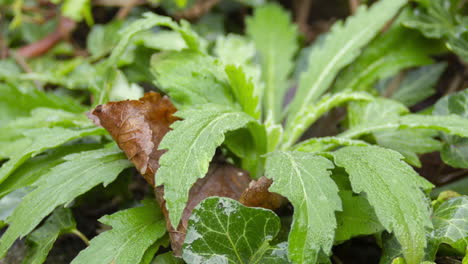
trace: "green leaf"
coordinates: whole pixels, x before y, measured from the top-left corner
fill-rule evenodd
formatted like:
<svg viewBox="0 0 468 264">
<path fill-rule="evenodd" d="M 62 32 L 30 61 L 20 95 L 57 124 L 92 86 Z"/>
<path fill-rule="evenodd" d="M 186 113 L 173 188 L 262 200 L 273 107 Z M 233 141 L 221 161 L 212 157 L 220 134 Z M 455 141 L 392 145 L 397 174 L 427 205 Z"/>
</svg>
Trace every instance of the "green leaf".
<svg viewBox="0 0 468 264">
<path fill-rule="evenodd" d="M 87 37 L 86 43 L 87 49 L 91 54 L 92 58 L 96 59 L 106 55 L 111 52 L 118 42 L 119 40 L 119 36 L 118 32 L 121 28 L 123 24 L 121 20 L 117 20 L 104 25 L 97 24 L 92 26 L 90 31 Z"/>
<path fill-rule="evenodd" d="M 45 261 L 54 243 L 59 236 L 70 232 L 77 227 L 70 209 L 59 207 L 52 214 L 45 222 L 42 226 L 27 236 L 26 243 L 28 246 L 27 254 L 23 260 L 22 264 L 40 264 Z"/>
<path fill-rule="evenodd" d="M 431 192 L 431 196 L 433 199 L 437 198 L 439 194 L 445 191 L 453 191 L 458 193 L 462 195 L 468 195 L 468 177 L 468 173 L 463 176 L 458 180 L 455 181 L 436 188 Z"/>
<path fill-rule="evenodd" d="M 429 41 L 420 35 L 411 30 L 405 28 L 400 25 L 397 25 L 371 43 L 364 51 L 362 55 L 341 73 L 335 84 L 334 89 L 336 91 L 350 90 L 354 91 L 365 90 L 369 91 L 377 80 L 387 78 L 396 74 L 402 70 L 407 68 L 425 65 L 432 63 L 432 59 L 428 56 L 432 53 L 436 43 Z"/>
<path fill-rule="evenodd" d="M 468 20 L 464 11 L 463 6 L 459 0 L 432 0 L 434 1 L 429 1 L 420 7 L 414 9 L 412 16 L 408 17 L 404 22 L 406 26 L 417 29 L 423 33 L 426 37 L 433 38 L 443 38 L 446 42 L 447 47 L 461 57 L 464 61 L 468 61 Z"/>
<path fill-rule="evenodd" d="M 159 29 L 157 32 L 151 31 L 144 31 L 139 33 L 135 36 L 133 41 L 135 45 L 143 46 L 147 48 L 156 50 L 165 51 L 179 51 L 187 48 L 187 44 L 179 32 L 172 31 Z"/>
<path fill-rule="evenodd" d="M 465 30 L 461 32 L 452 36 L 450 36 L 446 44 L 449 49 L 451 50 L 461 58 L 464 62 L 468 62 L 468 30 L 466 30 L 467 26 L 468 26 L 468 22 L 463 22 L 466 24 L 459 26 Z M 467 20 L 465 16 L 465 20 L 468 21 L 468 18 Z"/>
<path fill-rule="evenodd" d="M 432 137 L 437 136 L 437 132 L 425 129 L 406 129 L 397 127 L 395 128 L 388 128 L 381 131 L 375 131 L 372 134 L 377 144 L 397 151 L 404 155 L 407 162 L 420 168 L 421 164 L 417 154 L 420 154 L 440 150 L 442 144 Z M 408 109 L 403 105 L 395 101 L 379 98 L 371 102 L 353 102 L 348 109 L 348 115 L 350 130 L 351 131 L 360 127 L 371 127 L 398 121 L 400 115 L 408 113 Z"/>
<path fill-rule="evenodd" d="M 328 170 L 334 168 L 333 163 L 322 157 L 310 153 L 277 151 L 267 155 L 266 166 L 266 177 L 273 179 L 273 183 L 269 190 L 287 197 L 294 207 L 294 213 L 291 231 L 289 235 L 289 259 L 295 263 L 305 263 L 305 261 L 315 263 L 320 252 L 322 251 L 326 254 L 329 254 L 334 241 L 334 233 L 336 226 L 335 211 L 341 210 L 341 201 L 338 195 L 338 188 L 331 178 Z"/>
<path fill-rule="evenodd" d="M 169 149 L 159 160 L 160 167 L 157 172 L 155 179 L 156 185 L 164 185 L 164 196 L 167 202 L 166 204 L 172 224 L 176 227 L 180 220 L 188 198 L 189 190 L 196 180 L 204 177 L 208 169 L 209 163 L 214 155 L 216 148 L 222 144 L 225 138 L 224 134 L 229 131 L 235 130 L 244 127 L 251 122 L 256 122 L 250 116 L 242 112 L 237 111 L 218 105 L 209 104 L 178 112 L 175 114 L 184 120 L 178 121 L 171 126 L 174 129 L 167 133 L 160 144 L 158 149 Z"/>
<path fill-rule="evenodd" d="M 314 152 L 329 151 L 334 149 L 340 146 L 365 146 L 370 145 L 364 141 L 360 140 L 353 140 L 344 138 L 336 137 L 321 137 L 319 138 L 312 138 L 299 143 L 293 146 L 293 150 L 305 152 Z"/>
<path fill-rule="evenodd" d="M 299 86 L 296 94 L 290 106 L 286 129 L 286 134 L 294 134 L 289 132 L 299 126 L 303 126 L 302 119 L 310 105 L 314 104 L 323 93 L 329 88 L 339 71 L 352 62 L 361 53 L 361 49 L 373 38 L 378 34 L 381 29 L 398 11 L 408 1 L 402 0 L 384 0 L 378 2 L 368 9 L 364 6 L 360 7 L 354 16 L 348 18 L 344 24 L 340 22 L 336 23 L 332 28 L 330 33 L 324 39 L 322 45 L 312 50 L 309 57 L 309 66 L 307 70 L 301 74 Z"/>
<path fill-rule="evenodd" d="M 289 87 L 288 78 L 293 68 L 293 64 L 292 59 L 295 54 L 298 47 L 297 41 L 298 35 L 298 31 L 296 25 L 292 24 L 290 15 L 278 5 L 274 4 L 268 4 L 255 9 L 253 17 L 248 18 L 246 22 L 248 35 L 254 42 L 260 57 L 260 61 L 262 68 L 262 78 L 265 84 L 264 101 L 264 110 L 268 118 L 276 122 L 280 121 L 284 101 L 284 97 Z"/>
<path fill-rule="evenodd" d="M 245 37 L 243 36 L 230 33 L 226 36 L 220 35 L 216 40 L 215 46 L 213 52 L 223 63 L 227 65 L 232 64 L 237 66 L 241 65 L 243 66 L 250 65 L 251 61 L 254 57 L 256 52 L 254 43 Z"/>
<path fill-rule="evenodd" d="M 425 229 L 431 227 L 429 207 L 425 196 L 421 189 L 427 187 L 422 182 L 419 175 L 408 165 L 400 160 L 404 157 L 394 151 L 374 146 L 361 147 L 349 146 L 336 151 L 334 155 L 336 164 L 344 168 L 350 176 L 350 181 L 354 192 L 359 193 L 365 192 L 369 203 L 374 207 L 377 217 L 386 230 L 393 232 L 402 246 L 404 255 L 408 264 L 419 264 L 423 257 L 426 244 Z"/>
<path fill-rule="evenodd" d="M 284 137 L 283 148 L 285 149 L 290 146 L 305 132 L 308 127 L 320 118 L 320 117 L 334 108 L 350 101 L 368 101 L 374 99 L 371 95 L 363 92 L 342 92 L 333 95 L 329 94 L 324 95 L 318 102 L 307 107 L 306 111 L 302 117 L 301 121 L 302 123 L 296 127 L 286 132 L 291 134 L 285 134 Z"/>
<path fill-rule="evenodd" d="M 92 24 L 91 5 L 90 0 L 64 0 L 64 2 L 62 6 L 62 13 L 63 15 L 72 19 L 78 22 L 84 18 L 87 20 L 88 24 Z"/>
<path fill-rule="evenodd" d="M 435 93 L 434 87 L 438 81 L 440 77 L 447 67 L 447 63 L 439 63 L 437 64 L 429 65 L 412 71 L 408 73 L 402 81 L 400 86 L 396 92 L 392 94 L 391 98 L 400 102 L 408 106 L 414 105 L 419 102 L 424 100 Z"/>
<path fill-rule="evenodd" d="M 183 247 L 183 259 L 188 263 L 230 263 L 234 264 L 255 263 L 270 263 L 275 264 L 288 263 L 286 251 L 281 245 L 275 246 L 270 245 L 271 240 L 278 235 L 280 227 L 280 220 L 272 211 L 261 208 L 252 208 L 244 206 L 238 202 L 229 198 L 211 197 L 201 202 L 193 211 L 189 221 L 186 238 Z"/>
<path fill-rule="evenodd" d="M 28 188 L 23 188 L 14 191 L 5 196 L 0 199 L 0 221 L 4 221 L 12 214 L 15 209 L 21 202 L 24 196 L 29 192 Z"/>
<path fill-rule="evenodd" d="M 46 152 L 27 161 L 11 174 L 0 186 L 0 198 L 15 190 L 32 185 L 35 181 L 48 172 L 52 168 L 59 164 L 64 162 L 63 157 L 70 154 L 102 147 L 100 144 L 74 144 L 70 145 L 64 145 Z"/>
<path fill-rule="evenodd" d="M 9 122 L 4 126 L 1 127 L 3 132 L 0 136 L 0 141 L 11 141 L 25 136 L 21 135 L 27 130 L 39 128 L 46 128 L 61 127 L 65 128 L 88 127 L 92 124 L 83 114 L 76 114 L 57 109 L 43 108 L 36 108 L 30 112 L 30 116 L 25 117 L 21 117 Z"/>
<path fill-rule="evenodd" d="M 104 129 L 95 127 L 76 130 L 67 129 L 59 127 L 52 128 L 40 128 L 27 130 L 23 133 L 28 141 L 28 144 L 23 145 L 24 147 L 17 150 L 6 163 L 4 163 L 0 169 L 0 184 L 6 179 L 23 163 L 30 158 L 48 149 L 54 148 L 74 139 L 92 135 L 103 135 Z"/>
<path fill-rule="evenodd" d="M 178 258 L 173 255 L 173 252 L 166 252 L 166 253 L 158 255 L 151 263 L 152 264 L 181 264 L 185 263 L 183 260 Z"/>
<path fill-rule="evenodd" d="M 354 111 L 362 114 L 350 114 L 350 124 L 351 128 L 338 136 L 348 138 L 358 138 L 363 135 L 378 132 L 404 128 L 411 129 L 429 129 L 436 130 L 450 134 L 464 137 L 468 137 L 468 120 L 456 115 L 436 116 L 430 116 L 414 114 L 400 116 L 398 115 L 405 114 L 408 110 L 402 105 L 399 106 L 394 102 L 382 99 L 378 99 L 369 107 L 365 105 L 360 106 L 361 110 Z M 390 107 L 394 107 L 391 109 L 387 108 L 382 108 L 384 105 Z M 382 113 L 382 109 L 386 110 Z"/>
<path fill-rule="evenodd" d="M 458 1 L 448 0 L 431 0 L 423 7 L 415 9 L 412 16 L 407 18 L 404 22 L 406 26 L 420 30 L 424 35 L 430 38 L 441 38 L 448 34 L 453 27 L 456 22 L 454 14 L 456 13 L 457 5 Z"/>
<path fill-rule="evenodd" d="M 102 233 L 90 241 L 89 247 L 79 253 L 79 255 L 70 263 L 75 264 L 117 264 L 140 263 L 145 252 L 151 246 L 166 233 L 165 221 L 160 208 L 154 201 L 144 201 L 143 206 L 120 211 L 112 215 L 106 215 L 98 220 L 107 225 L 112 226 L 112 230 Z"/>
<path fill-rule="evenodd" d="M 443 161 L 453 167 L 460 168 L 468 168 L 468 138 L 466 137 L 452 136 L 444 134 L 442 138 L 445 142 L 441 154 Z M 460 92 L 447 96 L 439 100 L 435 105 L 433 113 L 435 115 L 439 115 L 443 116 L 452 114 L 456 114 L 468 120 L 468 89 Z"/>
<path fill-rule="evenodd" d="M 373 134 L 378 145 L 398 151 L 405 157 L 405 161 L 416 167 L 421 167 L 421 163 L 419 159 L 418 154 L 428 153 L 441 150 L 442 145 L 440 141 L 433 139 L 433 137 L 437 136 L 437 132 L 431 130 L 417 129 L 419 130 L 405 129 L 401 129 L 399 130 L 392 130 L 377 132 Z"/>
<path fill-rule="evenodd" d="M 144 254 L 140 263 L 138 264 L 148 264 L 152 263 L 153 259 L 155 259 L 155 256 L 161 247 L 166 248 L 168 248 L 170 244 L 169 236 L 166 232 L 166 235 L 156 241 L 151 247 L 146 250 Z"/>
<path fill-rule="evenodd" d="M 17 87 L 9 85 L 0 84 L 0 98 L 2 98 L 2 104 L 0 104 L 0 126 L 11 120 L 15 120 L 17 117 L 29 115 L 30 111 L 38 107 L 46 107 L 56 109 L 62 109 L 70 112 L 77 113 L 84 112 L 85 108 L 79 105 L 79 103 L 68 97 L 56 95 L 52 93 L 41 92 L 34 87 L 27 88 L 27 86 Z"/>
<path fill-rule="evenodd" d="M 181 21 L 180 25 L 175 22 L 169 17 L 160 16 L 153 13 L 148 12 L 143 14 L 143 18 L 138 19 L 123 29 L 120 33 L 121 38 L 119 42 L 112 52 L 111 56 L 107 62 L 107 65 L 114 66 L 119 59 L 125 52 L 128 46 L 135 35 L 140 32 L 148 30 L 156 26 L 163 26 L 171 28 L 171 29 L 180 33 L 185 41 L 188 47 L 193 50 L 201 50 L 201 44 L 196 33 L 191 30 L 189 23 L 183 20 Z"/>
<path fill-rule="evenodd" d="M 468 245 L 468 196 L 461 196 L 448 200 L 440 205 L 435 211 L 432 218 L 434 229 L 432 235 L 433 238 L 440 243 L 445 243 L 450 245 L 462 253 L 464 253 Z"/>
<path fill-rule="evenodd" d="M 243 111 L 252 116 L 253 118 L 258 119 L 260 118 L 260 107 L 259 98 L 251 78 L 248 78 L 241 67 L 237 67 L 233 65 L 228 65 L 225 69 L 227 75 L 235 98 L 237 102 L 241 105 Z"/>
<path fill-rule="evenodd" d="M 180 52 L 172 52 L 157 54 L 152 57 L 151 62 L 151 69 L 156 78 L 155 82 L 157 86 L 170 95 L 173 100 L 178 104 L 186 106 L 191 105 L 209 103 L 215 103 L 229 106 L 233 106 L 234 102 L 227 77 L 220 62 L 207 55 L 197 52 L 185 50 Z"/>
<path fill-rule="evenodd" d="M 342 201 L 343 211 L 336 213 L 337 223 L 337 227 L 335 237 L 335 241 L 346 241 L 356 236 L 373 234 L 384 230 L 374 211 L 374 210 L 367 200 L 364 195 L 355 195 L 352 191 L 340 190 L 340 197 Z"/>
<path fill-rule="evenodd" d="M 34 185 L 35 189 L 24 197 L 20 205 L 16 208 L 11 217 L 8 218 L 9 227 L 0 240 L 0 257 L 3 257 L 8 249 L 16 239 L 24 236 L 33 230 L 41 221 L 45 217 L 50 213 L 58 206 L 71 203 L 75 198 L 101 183 L 107 185 L 114 180 L 123 169 L 132 165 L 115 145 L 100 149 L 73 154 L 63 157 L 66 161 L 50 170 L 47 174 L 42 176 Z"/>
<path fill-rule="evenodd" d="M 144 93 L 143 88 L 137 84 L 133 83 L 129 83 L 126 77 L 120 70 L 115 71 L 112 79 L 111 90 L 109 94 L 109 99 L 112 101 L 133 100 L 137 100 L 142 97 L 143 97 Z"/>
</svg>

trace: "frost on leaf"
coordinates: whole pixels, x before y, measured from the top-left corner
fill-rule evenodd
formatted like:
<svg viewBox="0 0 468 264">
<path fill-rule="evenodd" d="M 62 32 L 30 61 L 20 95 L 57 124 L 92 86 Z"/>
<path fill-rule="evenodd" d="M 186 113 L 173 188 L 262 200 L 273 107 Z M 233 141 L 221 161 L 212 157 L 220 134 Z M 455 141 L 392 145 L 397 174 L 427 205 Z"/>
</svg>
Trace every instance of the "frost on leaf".
<svg viewBox="0 0 468 264">
<path fill-rule="evenodd" d="M 159 94 L 154 92 L 149 92 L 138 100 L 129 100 L 113 102 L 98 106 L 88 114 L 89 118 L 93 120 L 95 124 L 104 127 L 111 135 L 118 145 L 150 184 L 154 186 L 154 175 L 159 166 L 159 158 L 165 151 L 157 148 L 164 135 L 170 130 L 169 126 L 179 118 L 172 116 L 177 110 L 167 97 L 163 97 Z"/>
<path fill-rule="evenodd" d="M 192 210 L 203 200 L 208 197 L 215 196 L 233 198 L 231 199 L 239 200 L 241 195 L 248 186 L 250 181 L 248 173 L 231 165 L 223 163 L 212 163 L 206 176 L 200 179 L 194 184 L 190 190 L 188 202 L 183 212 L 181 221 L 176 230 L 172 225 L 169 219 L 169 215 L 163 197 L 164 193 L 162 187 L 156 188 L 156 195 L 158 202 L 162 204 L 163 212 L 166 219 L 167 227 L 170 235 L 172 247 L 175 255 L 180 255 L 182 246 L 185 238 L 189 218 L 192 214 Z"/>
</svg>

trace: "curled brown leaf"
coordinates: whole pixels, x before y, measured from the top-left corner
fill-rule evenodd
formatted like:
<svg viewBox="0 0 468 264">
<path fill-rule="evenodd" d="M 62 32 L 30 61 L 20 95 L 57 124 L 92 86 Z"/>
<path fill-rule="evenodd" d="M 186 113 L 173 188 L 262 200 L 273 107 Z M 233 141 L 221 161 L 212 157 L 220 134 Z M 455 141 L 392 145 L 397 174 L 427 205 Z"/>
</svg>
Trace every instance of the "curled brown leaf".
<svg viewBox="0 0 468 264">
<path fill-rule="evenodd" d="M 88 117 L 93 120 L 95 124 L 103 127 L 110 133 L 113 138 L 144 177 L 147 182 L 154 186 L 154 177 L 155 173 L 159 167 L 159 158 L 166 151 L 158 149 L 159 144 L 166 133 L 170 130 L 169 126 L 179 118 L 172 115 L 176 112 L 176 109 L 167 97 L 162 97 L 159 93 L 149 92 L 138 100 L 128 100 L 116 102 L 112 102 L 98 106 L 88 114 Z"/>
<path fill-rule="evenodd" d="M 272 180 L 267 178 L 263 176 L 257 180 L 253 180 L 249 185 L 249 186 L 242 194 L 239 201 L 246 206 L 253 207 L 262 207 L 268 209 L 275 210 L 279 208 L 286 202 L 285 198 L 280 195 L 276 193 L 269 192 L 268 189 L 272 184 Z"/>
</svg>

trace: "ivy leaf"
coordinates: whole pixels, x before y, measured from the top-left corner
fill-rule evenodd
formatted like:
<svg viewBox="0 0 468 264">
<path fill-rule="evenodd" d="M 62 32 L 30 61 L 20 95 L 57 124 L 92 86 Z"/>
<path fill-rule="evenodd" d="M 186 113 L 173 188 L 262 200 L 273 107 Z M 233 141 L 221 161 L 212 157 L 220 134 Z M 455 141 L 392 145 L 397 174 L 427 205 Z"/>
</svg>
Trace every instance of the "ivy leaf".
<svg viewBox="0 0 468 264">
<path fill-rule="evenodd" d="M 186 50 L 179 52 L 172 52 L 157 54 L 152 57 L 151 62 L 151 69 L 156 78 L 155 84 L 170 95 L 173 101 L 178 105 L 191 105 L 209 103 L 214 103 L 231 106 L 235 104 L 231 94 L 228 80 L 220 62 L 209 56 L 193 51 Z"/>
<path fill-rule="evenodd" d="M 293 68 L 293 64 L 292 59 L 295 54 L 298 47 L 297 41 L 298 35 L 298 31 L 296 25 L 292 24 L 290 15 L 278 5 L 274 4 L 268 4 L 263 6 L 256 8 L 253 16 L 247 19 L 247 32 L 249 36 L 253 41 L 260 57 L 260 62 L 262 66 L 262 78 L 265 84 L 264 101 L 265 112 L 268 118 L 276 122 L 280 121 L 282 107 L 285 94 L 289 87 L 288 82 L 288 77 Z"/>
<path fill-rule="evenodd" d="M 352 62 L 361 53 L 361 49 L 375 37 L 388 20 L 390 20 L 407 1 L 403 0 L 385 0 L 378 2 L 368 9 L 364 5 L 359 8 L 355 15 L 347 19 L 345 23 L 338 22 L 332 27 L 331 32 L 324 38 L 322 46 L 312 49 L 309 58 L 309 66 L 307 70 L 301 74 L 299 86 L 296 94 L 290 105 L 289 114 L 286 127 L 286 135 L 295 135 L 294 130 L 304 126 L 302 119 L 307 112 L 308 106 L 313 105 L 320 96 L 329 88 L 339 71 Z"/>
<path fill-rule="evenodd" d="M 457 10 L 457 4 L 458 0 L 435 0 L 431 1 L 427 1 L 427 3 L 419 5 L 422 7 L 414 9 L 413 16 L 407 18 L 404 22 L 406 26 L 420 30 L 424 35 L 430 38 L 441 38 L 445 35 L 449 33 L 450 29 L 456 22 L 455 14 Z"/>
<path fill-rule="evenodd" d="M 272 211 L 260 208 L 252 208 L 244 206 L 234 200 L 226 198 L 212 197 L 206 199 L 195 208 L 189 221 L 189 225 L 185 242 L 183 249 L 183 259 L 188 263 L 236 263 L 240 264 L 245 263 L 288 263 L 286 251 L 284 247 L 270 245 L 271 240 L 278 235 L 280 227 L 280 220 Z"/>
<path fill-rule="evenodd" d="M 59 127 L 52 128 L 40 128 L 28 130 L 23 132 L 28 142 L 24 147 L 17 150 L 6 163 L 4 163 L 0 169 L 0 183 L 9 177 L 14 171 L 16 169 L 28 159 L 48 149 L 54 148 L 74 139 L 92 135 L 103 135 L 103 129 L 94 127 L 90 128 L 85 128 L 77 130 L 67 129 Z"/>
<path fill-rule="evenodd" d="M 98 220 L 107 225 L 112 226 L 112 230 L 102 233 L 90 241 L 89 247 L 79 253 L 79 255 L 70 263 L 75 264 L 115 264 L 140 263 L 147 249 L 151 247 L 154 243 L 166 233 L 165 221 L 160 209 L 154 201 L 143 201 L 143 206 L 120 211 L 112 215 L 106 215 Z"/>
<path fill-rule="evenodd" d="M 45 222 L 42 226 L 27 236 L 26 241 L 28 248 L 27 253 L 22 263 L 25 264 L 42 264 L 46 259 L 48 254 L 57 238 L 63 234 L 69 233 L 76 228 L 76 224 L 70 209 L 59 207 L 52 214 Z"/>
<path fill-rule="evenodd" d="M 334 232 L 336 227 L 335 212 L 341 210 L 341 201 L 338 195 L 338 188 L 331 178 L 328 170 L 334 167 L 330 161 L 322 157 L 310 153 L 277 151 L 267 155 L 266 166 L 266 177 L 272 179 L 273 183 L 269 190 L 277 193 L 288 198 L 294 207 L 294 213 L 291 231 L 289 235 L 289 259 L 296 263 L 304 263 L 305 261 L 315 263 L 321 250 L 328 255 L 333 244 Z"/>
<path fill-rule="evenodd" d="M 17 238 L 24 236 L 33 230 L 41 221 L 45 217 L 50 213 L 58 206 L 71 203 L 75 198 L 101 183 L 107 185 L 114 180 L 122 170 L 131 166 L 131 164 L 114 144 L 105 148 L 73 154 L 64 157 L 65 162 L 51 169 L 47 174 L 42 176 L 34 185 L 36 188 L 25 196 L 20 204 L 8 219 L 9 227 L 0 240 L 0 257 L 4 256 L 6 252 Z M 67 190 L 65 191 L 57 192 L 57 190 Z"/>
<path fill-rule="evenodd" d="M 412 16 L 411 16 L 404 21 L 404 24 L 409 27 L 417 29 L 423 33 L 427 38 L 441 38 L 445 40 L 447 47 L 461 57 L 464 61 L 468 61 L 468 31 L 467 29 L 468 21 L 464 15 L 463 6 L 459 4 L 460 0 L 432 0 L 420 5 L 421 7 L 414 9 Z"/>
<path fill-rule="evenodd" d="M 336 91 L 350 90 L 355 91 L 369 91 L 377 80 L 387 78 L 394 75 L 403 69 L 430 64 L 432 60 L 429 56 L 434 51 L 435 42 L 430 42 L 419 34 L 416 34 L 412 31 L 400 25 L 396 25 L 383 35 L 378 38 L 374 41 L 366 48 L 361 56 L 341 73 L 335 84 L 334 89 Z"/>
<path fill-rule="evenodd" d="M 406 75 L 397 91 L 392 94 L 391 98 L 400 102 L 407 106 L 412 106 L 419 102 L 424 100 L 435 93 L 434 87 L 440 77 L 447 67 L 447 63 L 438 63 L 436 64 L 428 65 L 415 70 L 411 71 Z"/>
<path fill-rule="evenodd" d="M 337 223 L 338 221 L 335 237 L 335 241 L 345 241 L 350 239 L 353 237 L 361 235 L 369 235 L 383 231 L 383 228 L 374 211 L 374 210 L 367 200 L 363 195 L 356 195 L 351 191 L 344 190 L 339 192 L 344 211 L 336 213 Z"/>
<path fill-rule="evenodd" d="M 335 163 L 345 169 L 349 175 L 353 191 L 357 193 L 365 192 L 369 203 L 374 207 L 377 217 L 386 230 L 393 232 L 402 246 L 404 255 L 408 264 L 419 264 L 424 255 L 424 249 L 426 245 L 425 228 L 431 227 L 429 207 L 425 196 L 421 189 L 426 187 L 420 179 L 418 174 L 408 165 L 400 160 L 404 157 L 394 151 L 375 146 L 360 147 L 351 146 L 340 149 L 334 153 Z"/>
<path fill-rule="evenodd" d="M 456 168 L 468 168 L 468 137 L 451 136 L 444 133 L 443 138 L 445 142 L 442 149 L 441 156 L 444 162 Z M 456 114 L 468 120 L 468 89 L 460 92 L 447 96 L 439 100 L 436 104 L 433 113 L 435 115 L 439 115 L 443 116 L 452 114 Z"/>
<path fill-rule="evenodd" d="M 211 104 L 208 104 L 177 112 L 175 115 L 185 120 L 176 122 L 170 127 L 174 129 L 167 133 L 160 144 L 159 149 L 166 149 L 168 150 L 159 160 L 160 167 L 155 178 L 156 185 L 164 185 L 164 197 L 167 201 L 167 205 L 172 225 L 177 226 L 180 220 L 188 198 L 190 188 L 199 178 L 203 178 L 207 172 L 210 160 L 214 156 L 216 148 L 222 144 L 225 138 L 224 134 L 229 131 L 235 130 L 244 127 L 251 122 L 256 122 L 253 118 L 243 112 L 236 111 L 219 105 Z"/>
<path fill-rule="evenodd" d="M 450 245 L 462 253 L 464 253 L 468 244 L 468 196 L 461 196 L 446 201 L 439 206 L 435 211 L 432 218 L 434 228 L 432 236 L 438 243 L 445 243 Z"/>
</svg>

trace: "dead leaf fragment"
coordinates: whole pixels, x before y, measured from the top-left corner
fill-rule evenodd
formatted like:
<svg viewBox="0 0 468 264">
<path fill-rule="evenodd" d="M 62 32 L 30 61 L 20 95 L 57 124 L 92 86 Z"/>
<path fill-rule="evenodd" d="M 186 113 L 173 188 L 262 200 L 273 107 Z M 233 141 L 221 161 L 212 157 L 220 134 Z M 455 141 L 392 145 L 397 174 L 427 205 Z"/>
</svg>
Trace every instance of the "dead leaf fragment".
<svg viewBox="0 0 468 264">
<path fill-rule="evenodd" d="M 98 106 L 87 115 L 97 125 L 104 127 L 111 135 L 118 145 L 125 153 L 144 177 L 147 182 L 154 186 L 154 177 L 155 173 L 159 167 L 159 158 L 166 151 L 158 149 L 159 144 L 166 133 L 170 130 L 169 126 L 179 118 L 172 116 L 177 110 L 167 97 L 162 97 L 159 93 L 153 92 L 148 92 L 143 97 L 138 100 L 129 100 L 113 102 Z"/>
<path fill-rule="evenodd" d="M 280 195 L 276 193 L 269 192 L 268 189 L 272 184 L 272 180 L 263 176 L 255 182 L 255 180 L 250 183 L 248 188 L 242 194 L 239 201 L 246 206 L 253 207 L 260 207 L 272 210 L 275 210 L 281 207 L 285 202 L 285 198 Z"/>
<path fill-rule="evenodd" d="M 241 197 L 241 195 L 248 186 L 251 179 L 248 173 L 232 165 L 225 163 L 212 163 L 207 174 L 204 178 L 198 180 L 192 187 L 189 193 L 189 199 L 183 213 L 181 221 L 176 230 L 170 222 L 168 212 L 165 205 L 165 201 L 163 198 L 164 192 L 163 187 L 157 187 L 155 190 L 156 196 L 159 203 L 163 209 L 163 213 L 166 219 L 166 225 L 170 235 L 172 248 L 176 256 L 180 256 L 182 247 L 184 241 L 189 219 L 193 209 L 204 199 L 213 196 L 227 197 L 237 200 Z"/>
</svg>

